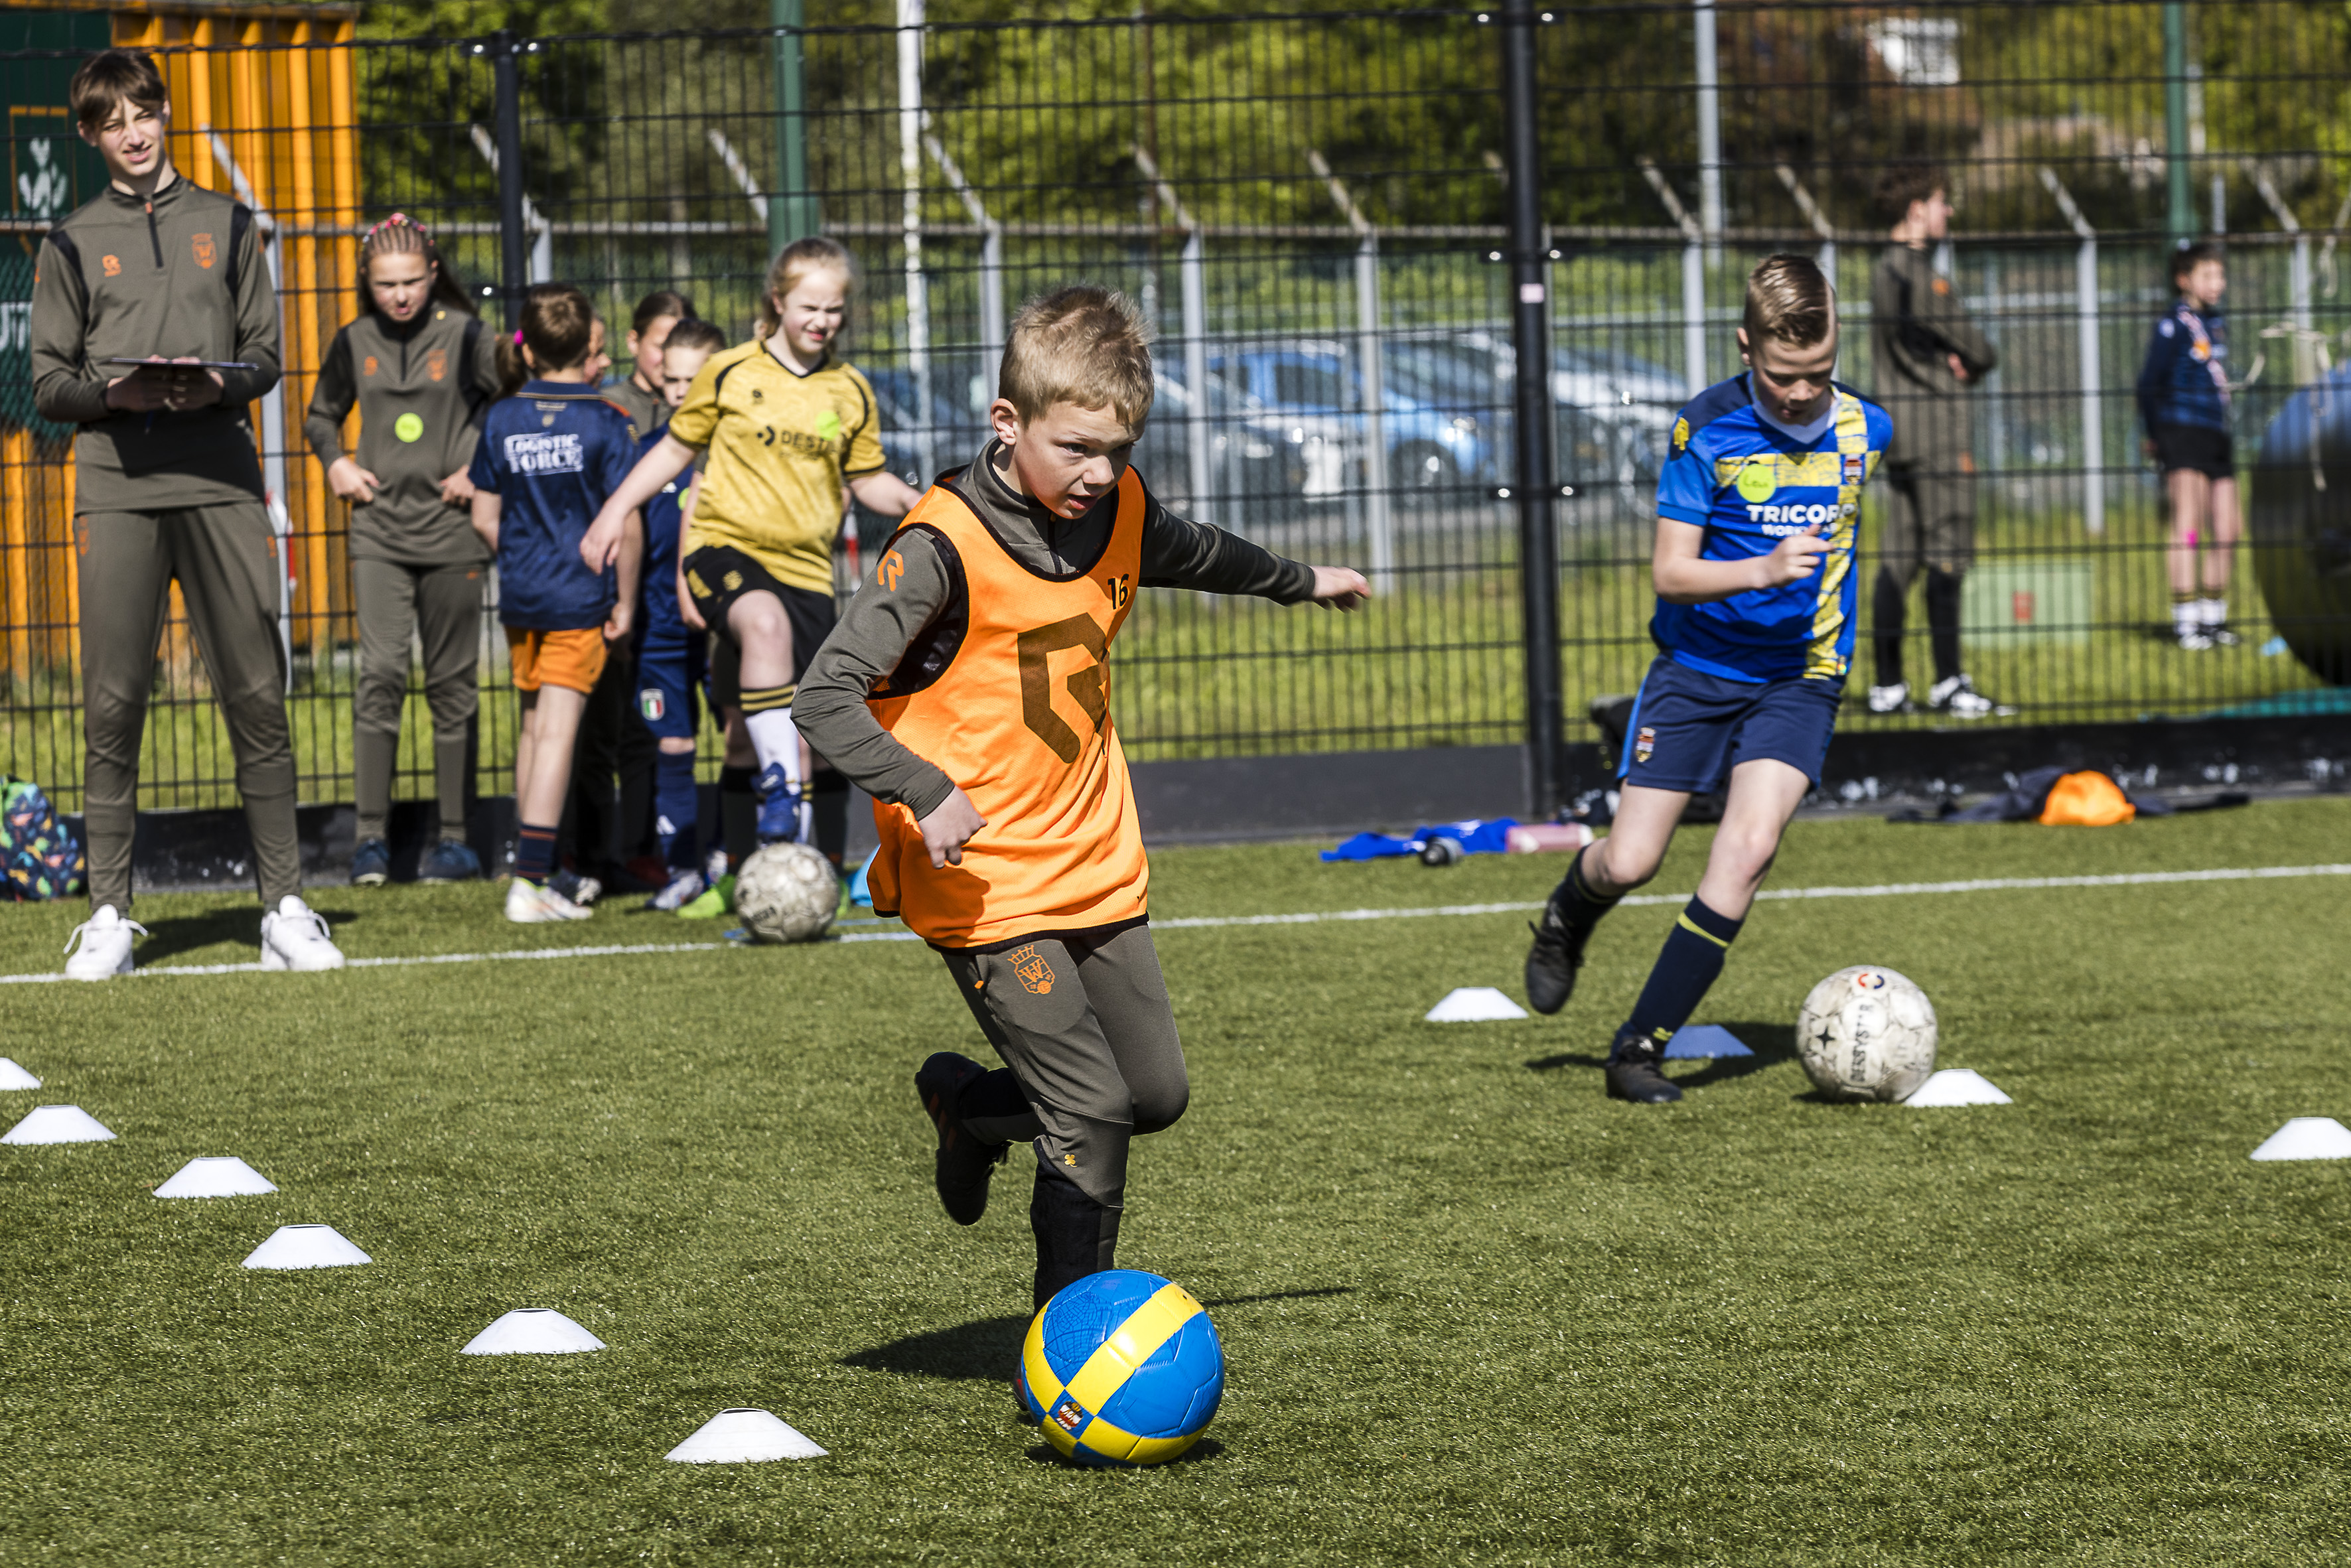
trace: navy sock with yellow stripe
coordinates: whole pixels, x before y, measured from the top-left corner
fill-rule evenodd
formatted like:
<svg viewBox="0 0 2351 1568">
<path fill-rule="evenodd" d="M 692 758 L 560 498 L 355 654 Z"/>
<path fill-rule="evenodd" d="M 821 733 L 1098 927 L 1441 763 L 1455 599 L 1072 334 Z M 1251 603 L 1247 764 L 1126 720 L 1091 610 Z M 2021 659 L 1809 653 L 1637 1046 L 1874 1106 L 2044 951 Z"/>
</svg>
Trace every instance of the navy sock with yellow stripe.
<svg viewBox="0 0 2351 1568">
<path fill-rule="evenodd" d="M 1633 1036 L 1661 1048 L 1687 1020 L 1720 973 L 1731 941 L 1735 940 L 1744 922 L 1724 916 L 1694 896 L 1677 919 L 1619 1037 Z"/>
</svg>

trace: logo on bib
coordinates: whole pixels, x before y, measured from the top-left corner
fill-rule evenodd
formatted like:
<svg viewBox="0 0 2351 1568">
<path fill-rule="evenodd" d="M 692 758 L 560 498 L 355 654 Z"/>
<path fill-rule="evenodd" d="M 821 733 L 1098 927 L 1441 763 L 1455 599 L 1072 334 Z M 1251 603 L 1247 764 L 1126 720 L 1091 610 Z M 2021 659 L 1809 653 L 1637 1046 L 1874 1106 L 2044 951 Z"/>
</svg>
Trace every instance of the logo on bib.
<svg viewBox="0 0 2351 1568">
<path fill-rule="evenodd" d="M 1768 465 L 1751 463 L 1741 468 L 1736 482 L 1736 487 L 1741 497 L 1751 503 L 1760 503 L 1769 499 L 1779 489 L 1776 476 Z"/>
<path fill-rule="evenodd" d="M 841 433 L 841 422 L 837 413 L 831 410 L 826 410 L 819 415 L 815 423 L 816 433 L 820 438 L 828 441 L 838 438 Z"/>
<path fill-rule="evenodd" d="M 393 423 L 393 434 L 402 444 L 413 444 L 420 440 L 424 433 L 424 423 L 419 414 L 413 412 L 401 413 Z"/>
</svg>

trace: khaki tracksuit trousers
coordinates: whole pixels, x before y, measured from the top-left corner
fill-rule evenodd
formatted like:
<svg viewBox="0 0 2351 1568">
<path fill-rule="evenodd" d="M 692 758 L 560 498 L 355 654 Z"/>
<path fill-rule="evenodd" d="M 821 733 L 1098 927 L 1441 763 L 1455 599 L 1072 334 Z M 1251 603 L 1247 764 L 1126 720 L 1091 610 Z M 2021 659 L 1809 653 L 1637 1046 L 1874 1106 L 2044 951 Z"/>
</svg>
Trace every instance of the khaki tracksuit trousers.
<svg viewBox="0 0 2351 1568">
<path fill-rule="evenodd" d="M 177 509 L 84 513 L 76 518 L 85 720 L 85 810 L 90 904 L 129 909 L 141 740 L 172 580 L 178 580 L 197 644 L 228 730 L 253 845 L 257 888 L 267 907 L 300 888 L 296 810 L 297 779 L 285 700 L 286 668 L 277 629 L 280 566 L 276 540 L 261 502 L 251 501 Z"/>
<path fill-rule="evenodd" d="M 469 737 L 477 707 L 477 672 L 483 616 L 483 565 L 477 563 L 413 566 L 370 558 L 351 561 L 360 644 L 360 672 L 354 706 L 356 839 L 385 837 L 402 713 L 410 678 L 412 632 L 422 646 L 425 701 L 432 725 L 440 836 L 462 840 L 465 831 Z"/>
</svg>

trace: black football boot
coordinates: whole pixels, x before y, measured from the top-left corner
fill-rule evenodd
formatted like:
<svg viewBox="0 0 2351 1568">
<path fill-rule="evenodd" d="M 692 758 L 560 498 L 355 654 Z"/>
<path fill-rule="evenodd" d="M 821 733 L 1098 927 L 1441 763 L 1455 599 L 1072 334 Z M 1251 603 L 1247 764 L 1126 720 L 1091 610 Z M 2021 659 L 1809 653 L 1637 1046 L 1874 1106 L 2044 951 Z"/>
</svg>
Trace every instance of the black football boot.
<svg viewBox="0 0 2351 1568">
<path fill-rule="evenodd" d="M 1546 901 L 1540 922 L 1529 924 L 1534 937 L 1524 964 L 1524 987 L 1530 1007 L 1538 1014 L 1552 1015 L 1559 1011 L 1572 997 L 1590 931 L 1574 932 L 1561 915 L 1558 893 L 1567 884 L 1563 882 Z"/>
<path fill-rule="evenodd" d="M 956 1225 L 971 1226 L 982 1218 L 988 1202 L 990 1178 L 996 1166 L 1007 1158 L 1009 1143 L 986 1144 L 972 1136 L 958 1116 L 957 1107 L 962 1090 L 987 1071 L 979 1064 L 954 1051 L 933 1054 L 915 1073 L 914 1082 L 923 1108 L 938 1133 L 934 1185 L 948 1216 Z"/>
<path fill-rule="evenodd" d="M 1681 1100 L 1683 1093 L 1662 1071 L 1663 1045 L 1635 1033 L 1620 1033 L 1612 1045 L 1604 1070 L 1607 1096 L 1645 1104 L 1670 1103 Z"/>
</svg>

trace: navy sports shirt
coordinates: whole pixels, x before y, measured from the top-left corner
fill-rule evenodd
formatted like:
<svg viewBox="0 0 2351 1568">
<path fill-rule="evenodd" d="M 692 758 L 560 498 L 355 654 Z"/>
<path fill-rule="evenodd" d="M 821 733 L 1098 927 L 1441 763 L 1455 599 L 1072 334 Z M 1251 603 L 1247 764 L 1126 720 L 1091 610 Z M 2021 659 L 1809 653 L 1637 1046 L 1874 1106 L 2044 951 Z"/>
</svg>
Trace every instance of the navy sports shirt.
<svg viewBox="0 0 2351 1568">
<path fill-rule="evenodd" d="M 1738 560 L 1770 554 L 1784 538 L 1818 524 L 1830 545 L 1809 577 L 1776 589 L 1751 591 L 1702 604 L 1677 604 L 1659 599 L 1650 630 L 1658 645 L 1674 663 L 1706 674 L 1755 683 L 1802 677 L 1842 681 L 1850 666 L 1855 630 L 1858 497 L 1891 439 L 1892 421 L 1886 410 L 1837 383 L 1833 415 L 1816 439 L 1802 443 L 1766 421 L 1754 405 L 1749 378 L 1744 374 L 1709 388 L 1684 409 L 1672 432 L 1671 454 L 1660 477 L 1656 500 L 1661 517 L 1703 528 L 1702 559 Z"/>
<path fill-rule="evenodd" d="M 691 465 L 664 486 L 643 507 L 645 535 L 640 613 L 645 637 L 681 640 L 691 632 L 679 606 L 676 578 L 684 500 L 695 471 Z M 659 444 L 667 431 L 665 423 L 642 437 L 635 449 L 639 459 Z"/>
<path fill-rule="evenodd" d="M 579 547 L 595 516 L 632 468 L 637 446 L 628 415 L 594 391 L 576 383 L 534 382 L 487 409 L 469 477 L 476 488 L 501 497 L 497 553 L 501 622 L 516 629 L 549 631 L 601 627 L 617 598 L 617 571 L 591 572 L 581 559 Z"/>
<path fill-rule="evenodd" d="M 2224 317 L 2217 310 L 2199 311 L 2185 301 L 2175 303 L 2156 324 L 2136 390 L 2141 414 L 2149 434 L 2165 425 L 2228 431 L 2230 393 L 2226 379 L 2227 335 Z"/>
</svg>

